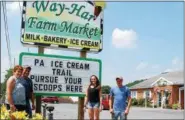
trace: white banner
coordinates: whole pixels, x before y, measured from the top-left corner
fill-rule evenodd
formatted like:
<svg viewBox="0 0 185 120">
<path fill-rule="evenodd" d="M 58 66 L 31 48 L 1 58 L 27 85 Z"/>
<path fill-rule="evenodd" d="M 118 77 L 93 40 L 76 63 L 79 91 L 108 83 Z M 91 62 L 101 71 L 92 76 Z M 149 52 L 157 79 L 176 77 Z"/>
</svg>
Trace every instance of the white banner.
<svg viewBox="0 0 185 120">
<path fill-rule="evenodd" d="M 33 87 L 34 93 L 39 94 L 45 95 L 47 94 L 54 95 L 58 94 L 62 95 L 77 96 L 84 95 L 87 88 L 90 83 L 90 76 L 92 75 L 96 75 L 101 81 L 101 61 L 96 59 L 88 59 L 72 57 L 61 56 L 49 55 L 45 55 L 29 53 L 21 53 L 20 58 L 20 65 L 24 65 L 23 66 L 27 65 L 31 67 L 32 69 L 30 74 L 30 78 L 33 82 Z"/>
</svg>

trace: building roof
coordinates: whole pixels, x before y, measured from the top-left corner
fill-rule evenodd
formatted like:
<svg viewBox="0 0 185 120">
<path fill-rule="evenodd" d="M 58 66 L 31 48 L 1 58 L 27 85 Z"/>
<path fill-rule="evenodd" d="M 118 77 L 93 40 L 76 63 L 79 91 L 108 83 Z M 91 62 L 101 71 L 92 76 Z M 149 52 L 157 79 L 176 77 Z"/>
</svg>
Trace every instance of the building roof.
<svg viewBox="0 0 185 120">
<path fill-rule="evenodd" d="M 152 88 L 152 84 L 161 78 L 163 78 L 173 83 L 173 85 L 183 85 L 184 83 L 183 75 L 183 71 L 176 71 L 172 72 L 168 72 L 162 73 L 156 76 L 150 78 L 146 80 L 131 87 L 129 88 L 131 89 L 146 88 Z"/>
</svg>

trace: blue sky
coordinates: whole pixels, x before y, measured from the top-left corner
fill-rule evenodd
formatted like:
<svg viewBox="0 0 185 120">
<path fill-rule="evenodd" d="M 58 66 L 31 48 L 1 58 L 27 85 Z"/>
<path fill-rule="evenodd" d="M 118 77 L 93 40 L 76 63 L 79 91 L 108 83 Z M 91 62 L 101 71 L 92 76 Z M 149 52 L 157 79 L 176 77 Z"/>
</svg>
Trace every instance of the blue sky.
<svg viewBox="0 0 185 120">
<path fill-rule="evenodd" d="M 123 77 L 125 83 L 139 79 L 148 77 L 159 74 L 164 71 L 183 70 L 183 2 L 109 2 L 104 12 L 104 24 L 103 47 L 103 51 L 97 54 L 88 53 L 87 57 L 101 59 L 103 64 L 102 79 L 102 84 L 115 85 L 115 77 L 118 75 Z M 10 3 L 7 5 L 8 9 L 7 13 L 8 15 L 8 21 L 11 47 L 12 63 L 14 57 L 16 60 L 16 65 L 18 62 L 18 56 L 20 52 L 27 51 L 27 48 L 22 46 L 20 42 L 20 28 L 21 18 L 20 11 L 18 3 Z M 4 22 L 2 17 L 1 19 L 1 66 L 1 72 L 4 72 L 8 67 L 9 69 L 8 56 L 4 32 Z M 58 50 L 46 50 L 45 53 L 61 55 L 79 56 L 79 52 L 74 52 Z M 30 52 L 37 52 L 37 48 L 30 48 Z M 2 73 L 1 80 L 4 78 Z"/>
</svg>

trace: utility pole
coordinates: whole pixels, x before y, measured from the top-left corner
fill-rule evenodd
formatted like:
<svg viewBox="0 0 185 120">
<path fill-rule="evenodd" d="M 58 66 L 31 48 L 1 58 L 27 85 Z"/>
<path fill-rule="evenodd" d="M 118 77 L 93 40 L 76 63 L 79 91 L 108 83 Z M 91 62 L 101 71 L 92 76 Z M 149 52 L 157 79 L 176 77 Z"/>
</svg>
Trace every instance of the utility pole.
<svg viewBox="0 0 185 120">
<path fill-rule="evenodd" d="M 14 67 L 15 65 L 15 56 L 14 58 Z"/>
<path fill-rule="evenodd" d="M 83 110 L 84 106 L 84 97 L 79 97 L 78 100 L 78 120 L 84 120 L 84 108 Z M 86 51 L 81 51 L 80 54 L 81 59 L 82 58 L 86 58 L 86 54 L 87 56 Z"/>
</svg>

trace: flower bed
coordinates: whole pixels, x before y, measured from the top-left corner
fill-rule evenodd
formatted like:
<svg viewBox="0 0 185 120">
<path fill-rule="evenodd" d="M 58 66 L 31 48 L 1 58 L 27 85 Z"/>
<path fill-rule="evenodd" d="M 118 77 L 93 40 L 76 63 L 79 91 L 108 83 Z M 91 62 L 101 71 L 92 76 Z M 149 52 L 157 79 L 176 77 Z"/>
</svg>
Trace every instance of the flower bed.
<svg viewBox="0 0 185 120">
<path fill-rule="evenodd" d="M 0 119 L 2 120 L 39 120 L 43 119 L 42 115 L 40 114 L 35 113 L 37 114 L 33 114 L 33 117 L 31 118 L 32 119 L 28 118 L 27 113 L 23 111 L 23 112 L 16 111 L 11 113 L 9 110 L 8 111 L 4 105 L 2 105 L 0 109 L 1 113 L 0 114 Z"/>
</svg>

